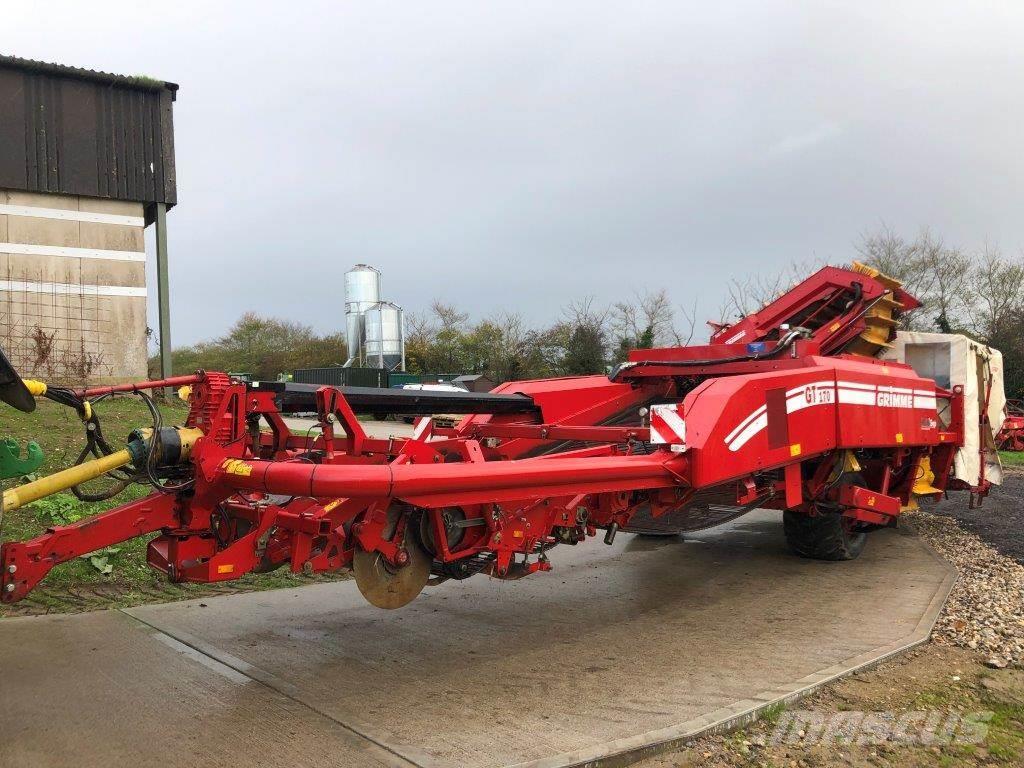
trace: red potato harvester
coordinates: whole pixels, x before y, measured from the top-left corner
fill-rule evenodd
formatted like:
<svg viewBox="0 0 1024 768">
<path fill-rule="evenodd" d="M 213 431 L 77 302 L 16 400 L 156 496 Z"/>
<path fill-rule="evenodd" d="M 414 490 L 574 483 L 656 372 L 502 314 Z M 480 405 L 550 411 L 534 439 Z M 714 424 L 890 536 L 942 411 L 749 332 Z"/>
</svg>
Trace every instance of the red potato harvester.
<svg viewBox="0 0 1024 768">
<path fill-rule="evenodd" d="M 995 440 L 1000 450 L 1015 452 L 1024 452 L 1024 401 L 1020 400 L 1007 401 L 1005 420 Z"/>
<path fill-rule="evenodd" d="M 972 477 L 958 471 L 957 454 L 981 444 L 975 434 L 992 426 L 983 419 L 965 424 L 963 386 L 942 387 L 902 363 L 877 359 L 894 339 L 898 316 L 919 305 L 897 282 L 857 263 L 850 269 L 826 267 L 759 311 L 730 326 L 716 325 L 709 345 L 636 350 L 612 374 L 505 383 L 490 393 L 456 393 L 237 381 L 222 373 L 198 372 L 194 376 L 87 390 L 56 389 L 0 373 L 0 394 L 14 406 L 30 410 L 36 397 L 48 397 L 78 410 L 90 431 L 95 459 L 3 493 L 7 510 L 106 474 L 152 484 L 152 494 L 24 542 L 6 542 L 0 550 L 0 595 L 5 603 L 21 600 L 56 564 L 137 536 L 152 535 L 147 560 L 175 582 L 214 582 L 286 566 L 297 572 L 351 568 L 360 591 L 375 606 L 394 609 L 410 602 L 427 584 L 482 574 L 509 580 L 552 568 L 549 552 L 558 545 L 576 545 L 601 530 L 609 544 L 620 530 L 651 534 L 674 533 L 716 525 L 758 507 L 783 510 L 785 536 L 795 553 L 829 561 L 857 557 L 870 531 L 891 525 L 921 497 L 938 498 L 946 489 L 963 489 L 980 498 L 998 477 L 983 454 Z M 153 428 L 135 432 L 126 449 L 115 452 L 103 441 L 92 402 L 115 393 L 139 393 L 182 384 L 191 388 L 186 424 L 165 428 L 155 407 Z M 376 412 L 419 416 L 413 437 L 381 439 L 366 435 L 356 415 Z M 286 414 L 316 411 L 321 435 L 294 435 L 284 421 Z M 454 428 L 435 428 L 429 414 L 464 414 Z"/>
</svg>

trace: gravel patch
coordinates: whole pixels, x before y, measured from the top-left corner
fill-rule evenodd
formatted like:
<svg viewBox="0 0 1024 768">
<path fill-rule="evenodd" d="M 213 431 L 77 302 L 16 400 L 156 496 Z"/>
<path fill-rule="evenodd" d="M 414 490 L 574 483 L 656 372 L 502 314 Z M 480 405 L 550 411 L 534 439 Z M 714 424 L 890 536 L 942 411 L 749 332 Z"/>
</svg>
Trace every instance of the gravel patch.
<svg viewBox="0 0 1024 768">
<path fill-rule="evenodd" d="M 1001 553 L 1024 563 L 1024 467 L 1004 467 L 1003 485 L 993 487 L 981 506 L 969 510 L 966 493 L 952 492 L 949 498 L 930 508 L 938 515 L 955 518 L 965 530 L 976 534 L 984 541 Z"/>
<path fill-rule="evenodd" d="M 921 536 L 958 569 L 958 578 L 933 631 L 933 639 L 938 642 L 977 651 L 983 654 L 989 666 L 998 668 L 1024 662 L 1024 566 L 1012 557 L 1002 554 L 976 534 L 965 529 L 956 518 L 923 510 L 906 515 Z"/>
</svg>

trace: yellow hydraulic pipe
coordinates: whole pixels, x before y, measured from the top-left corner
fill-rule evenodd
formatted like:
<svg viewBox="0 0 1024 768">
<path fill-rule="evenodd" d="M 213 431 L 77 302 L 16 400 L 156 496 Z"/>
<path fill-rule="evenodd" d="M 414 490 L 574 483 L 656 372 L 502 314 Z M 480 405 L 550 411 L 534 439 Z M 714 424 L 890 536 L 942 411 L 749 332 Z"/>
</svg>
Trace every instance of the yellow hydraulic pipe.
<svg viewBox="0 0 1024 768">
<path fill-rule="evenodd" d="M 132 462 L 132 454 L 127 448 L 117 452 L 77 465 L 31 482 L 3 492 L 2 511 L 11 511 L 50 495 L 60 492 L 101 476 Z"/>
</svg>

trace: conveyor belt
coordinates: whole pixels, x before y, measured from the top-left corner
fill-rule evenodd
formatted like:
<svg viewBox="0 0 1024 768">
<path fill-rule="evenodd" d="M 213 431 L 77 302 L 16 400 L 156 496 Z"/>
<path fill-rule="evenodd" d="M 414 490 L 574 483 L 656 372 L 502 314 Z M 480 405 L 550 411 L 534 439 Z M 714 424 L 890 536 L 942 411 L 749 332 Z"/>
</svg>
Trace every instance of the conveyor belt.
<svg viewBox="0 0 1024 768">
<path fill-rule="evenodd" d="M 399 415 L 463 414 L 538 414 L 539 409 L 531 397 L 520 394 L 503 394 L 394 389 L 350 386 L 338 386 L 338 390 L 342 393 L 354 412 L 363 414 L 384 413 Z M 316 410 L 315 394 L 321 385 L 286 382 L 251 382 L 249 388 L 264 391 L 268 390 L 276 392 L 280 410 L 285 413 L 312 412 Z"/>
</svg>

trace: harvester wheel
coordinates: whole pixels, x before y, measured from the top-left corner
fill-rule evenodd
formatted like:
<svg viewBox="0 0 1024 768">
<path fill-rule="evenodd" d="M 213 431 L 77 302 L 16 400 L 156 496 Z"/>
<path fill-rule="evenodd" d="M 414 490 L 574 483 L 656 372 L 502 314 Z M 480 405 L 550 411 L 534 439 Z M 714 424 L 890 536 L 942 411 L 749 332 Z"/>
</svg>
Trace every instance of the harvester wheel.
<svg viewBox="0 0 1024 768">
<path fill-rule="evenodd" d="M 820 510 L 813 516 L 794 511 L 786 510 L 784 514 L 784 532 L 789 547 L 797 555 L 808 558 L 829 561 L 852 560 L 859 556 L 865 545 L 866 533 L 855 529 L 856 523 L 853 519 L 842 516 L 839 512 Z"/>
</svg>

